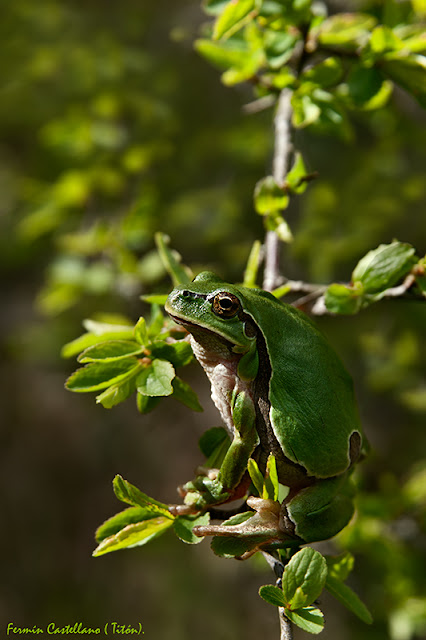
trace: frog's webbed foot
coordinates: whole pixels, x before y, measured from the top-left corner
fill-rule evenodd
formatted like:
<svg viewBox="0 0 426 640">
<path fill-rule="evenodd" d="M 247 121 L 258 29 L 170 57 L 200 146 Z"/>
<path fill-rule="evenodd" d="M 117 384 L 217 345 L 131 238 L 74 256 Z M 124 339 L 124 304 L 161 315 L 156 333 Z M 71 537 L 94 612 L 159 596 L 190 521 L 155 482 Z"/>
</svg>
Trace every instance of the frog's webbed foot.
<svg viewBox="0 0 426 640">
<path fill-rule="evenodd" d="M 196 536 L 207 536 L 222 537 L 238 540 L 236 549 L 241 549 L 241 553 L 234 554 L 241 559 L 245 559 L 262 549 L 270 547 L 285 546 L 296 543 L 300 545 L 301 541 L 298 537 L 282 529 L 281 514 L 282 509 L 280 503 L 276 501 L 254 497 L 248 497 L 247 506 L 254 510 L 252 515 L 242 513 L 247 516 L 242 522 L 231 524 L 235 519 L 216 525 L 212 524 L 203 526 L 197 526 L 192 530 Z"/>
</svg>

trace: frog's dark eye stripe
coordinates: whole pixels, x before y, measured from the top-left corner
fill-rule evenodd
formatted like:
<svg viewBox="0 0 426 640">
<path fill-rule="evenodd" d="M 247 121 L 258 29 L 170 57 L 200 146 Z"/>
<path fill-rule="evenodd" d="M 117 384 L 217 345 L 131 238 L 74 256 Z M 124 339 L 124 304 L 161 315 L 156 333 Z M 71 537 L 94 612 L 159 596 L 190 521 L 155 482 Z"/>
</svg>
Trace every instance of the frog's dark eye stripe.
<svg viewBox="0 0 426 640">
<path fill-rule="evenodd" d="M 239 313 L 241 309 L 241 305 L 239 299 L 234 295 L 230 293 L 226 292 L 218 292 L 214 297 L 212 303 L 212 308 L 214 313 L 218 316 L 225 318 L 231 318 L 235 316 Z"/>
<path fill-rule="evenodd" d="M 201 294 L 189 291 L 190 290 L 183 290 L 181 293 L 182 296 L 185 297 L 197 298 L 198 297 L 204 298 L 207 297 L 203 294 Z"/>
</svg>

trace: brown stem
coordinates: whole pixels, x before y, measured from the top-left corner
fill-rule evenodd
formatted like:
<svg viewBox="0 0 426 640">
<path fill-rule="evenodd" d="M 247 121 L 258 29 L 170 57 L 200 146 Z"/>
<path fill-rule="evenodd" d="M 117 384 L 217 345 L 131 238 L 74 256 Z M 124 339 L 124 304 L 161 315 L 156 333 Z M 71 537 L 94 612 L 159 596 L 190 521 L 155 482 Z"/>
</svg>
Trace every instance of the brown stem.
<svg viewBox="0 0 426 640">
<path fill-rule="evenodd" d="M 284 186 L 286 176 L 288 172 L 290 155 L 292 150 L 291 137 L 291 127 L 290 123 L 292 111 L 291 104 L 291 97 L 292 93 L 290 89 L 286 88 L 281 91 L 279 99 L 274 123 L 275 127 L 275 144 L 273 162 L 273 176 L 276 183 L 281 186 Z M 277 286 L 279 274 L 279 256 L 280 242 L 277 234 L 273 231 L 267 231 L 265 239 L 265 265 L 263 287 L 266 290 L 271 291 Z"/>
</svg>

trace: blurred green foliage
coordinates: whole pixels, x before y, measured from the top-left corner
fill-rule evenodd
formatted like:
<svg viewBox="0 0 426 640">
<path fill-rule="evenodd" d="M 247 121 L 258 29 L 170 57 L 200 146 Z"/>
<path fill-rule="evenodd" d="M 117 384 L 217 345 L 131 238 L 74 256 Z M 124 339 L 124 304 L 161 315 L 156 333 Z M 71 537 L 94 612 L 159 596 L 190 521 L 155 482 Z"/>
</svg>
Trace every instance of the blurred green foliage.
<svg viewBox="0 0 426 640">
<path fill-rule="evenodd" d="M 76 454 L 81 415 L 59 394 L 64 372 L 57 356 L 61 344 L 78 334 L 80 319 L 102 311 L 126 314 L 131 329 L 140 314 L 139 295 L 168 290 L 164 267 L 154 246 L 154 232 L 164 230 L 194 269 L 211 267 L 229 280 L 240 280 L 253 241 L 263 235 L 262 219 L 254 213 L 253 190 L 269 169 L 272 145 L 271 110 L 242 115 L 241 106 L 253 100 L 252 89 L 243 84 L 233 91 L 221 85 L 216 73 L 191 50 L 200 31 L 207 37 L 213 32 L 195 0 L 109 3 L 74 0 L 17 0 L 3 4 L 0 28 L 0 68 L 3 81 L 0 96 L 0 264 L 3 294 L 10 302 L 2 314 L 2 378 L 5 443 L 2 466 L 10 493 L 4 498 L 8 535 L 3 547 L 11 550 L 5 605 L 34 625 L 31 615 L 53 616 L 44 601 L 62 616 L 73 611 L 72 602 L 98 623 L 107 602 L 128 613 L 113 590 L 100 601 L 95 594 L 112 578 L 106 570 L 88 589 L 87 602 L 76 595 L 92 570 L 72 575 L 72 560 L 61 568 L 56 561 L 79 535 L 79 502 L 91 514 L 105 487 L 96 488 L 96 471 L 119 437 L 108 432 L 107 419 L 91 412 L 83 433 L 104 428 L 109 435 L 85 441 Z M 425 73 L 417 57 L 424 53 L 424 0 L 330 2 L 331 16 L 319 22 L 313 42 L 334 51 L 305 74 L 295 99 L 296 143 L 308 172 L 318 170 L 319 176 L 298 199 L 290 197 L 286 213 L 294 238 L 282 255 L 281 270 L 288 277 L 325 283 L 349 280 L 355 264 L 371 249 L 397 238 L 414 246 L 419 256 L 426 254 L 425 118 L 415 99 L 424 104 Z M 358 518 L 335 542 L 356 555 L 354 585 L 372 611 L 376 623 L 367 629 L 350 619 L 344 637 L 404 640 L 423 637 L 426 623 L 425 538 L 426 380 L 424 336 L 426 305 L 414 301 L 394 300 L 380 303 L 352 318 L 323 318 L 322 327 L 354 373 L 364 422 L 374 450 L 359 474 Z M 264 69 L 265 56 L 271 68 L 256 89 L 259 99 L 293 84 L 295 79 L 282 68 L 300 37 L 288 31 L 279 36 L 273 24 L 261 43 L 253 29 L 248 32 L 252 58 L 242 49 L 240 33 L 224 23 L 216 26 L 214 44 L 205 36 L 197 46 L 199 52 L 229 67 L 223 80 L 232 85 Z M 204 587 L 210 595 L 200 620 L 194 618 L 194 637 L 236 637 L 243 614 L 239 604 L 226 611 L 227 630 L 215 618 L 209 636 L 204 621 L 217 595 L 208 587 L 211 571 Z M 166 571 L 176 582 L 170 586 L 170 614 L 177 621 L 196 615 L 184 602 L 174 603 L 182 583 L 179 550 L 162 547 L 154 562 L 167 556 Z M 144 465 L 154 475 L 169 455 L 162 450 L 155 465 L 144 448 L 151 435 L 145 431 L 140 445 L 119 444 L 136 475 Z M 191 637 L 183 622 L 170 636 L 152 599 L 162 637 Z M 357 27 L 332 13 L 342 9 L 366 14 Z M 126 567 L 136 582 L 145 558 L 134 557 Z M 295 19 L 303 19 L 310 2 L 294 2 Z M 84 522 L 83 541 L 100 519 L 98 513 Z M 350 61 L 353 47 L 363 47 L 363 66 Z M 326 93 L 309 94 L 318 81 L 330 83 Z M 58 421 L 64 425 L 65 444 L 54 438 Z M 349 54 L 343 69 L 336 54 L 341 47 Z M 42 549 L 40 564 L 34 559 L 39 550 L 29 546 L 29 537 Z M 333 118 L 340 123 L 340 136 L 331 136 Z M 213 15 L 223 2 L 205 2 Z M 169 589 L 167 581 L 153 590 L 162 594 Z M 245 13 L 234 24 L 246 30 Z M 135 437 L 120 424 L 124 439 Z M 30 310 L 34 298 L 42 317 Z M 390 92 L 393 81 L 403 87 Z M 89 554 L 91 540 L 81 546 Z M 14 507 L 26 503 L 26 513 Z M 192 597 L 201 589 L 194 583 Z M 400 59 L 405 46 L 408 58 Z"/>
</svg>

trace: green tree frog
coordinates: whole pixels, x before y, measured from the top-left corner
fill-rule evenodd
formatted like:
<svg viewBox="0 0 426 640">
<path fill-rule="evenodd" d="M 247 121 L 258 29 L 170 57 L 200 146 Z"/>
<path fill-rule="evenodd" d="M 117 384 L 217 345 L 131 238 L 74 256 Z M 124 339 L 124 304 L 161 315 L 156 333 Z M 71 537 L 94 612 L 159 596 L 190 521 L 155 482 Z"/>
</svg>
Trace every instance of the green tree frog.
<svg viewBox="0 0 426 640">
<path fill-rule="evenodd" d="M 364 443 L 351 379 L 337 355 L 314 323 L 303 313 L 265 291 L 226 283 L 210 272 L 202 272 L 191 284 L 177 286 L 168 297 L 165 309 L 173 319 L 188 329 L 194 353 L 210 380 L 213 400 L 231 436 L 231 444 L 219 469 L 187 485 L 185 503 L 199 510 L 234 499 L 244 494 L 249 486 L 247 468 L 249 457 L 254 458 L 263 471 L 270 453 L 275 456 L 280 483 L 290 488 L 289 494 L 281 506 L 280 527 L 283 536 L 305 542 L 324 540 L 338 533 L 349 521 L 353 513 L 353 488 L 350 477 L 353 465 L 360 457 Z M 203 534 L 215 534 L 214 525 Z"/>
</svg>

